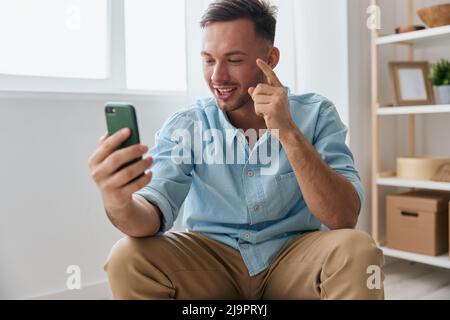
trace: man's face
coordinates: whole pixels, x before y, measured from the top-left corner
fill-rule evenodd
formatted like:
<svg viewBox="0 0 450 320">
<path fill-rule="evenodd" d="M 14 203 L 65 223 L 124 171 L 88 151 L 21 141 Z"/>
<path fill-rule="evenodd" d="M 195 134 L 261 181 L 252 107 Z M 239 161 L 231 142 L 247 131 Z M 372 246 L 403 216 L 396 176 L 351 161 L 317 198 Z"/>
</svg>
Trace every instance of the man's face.
<svg viewBox="0 0 450 320">
<path fill-rule="evenodd" d="M 265 77 L 262 71 L 258 67 L 256 63 L 257 58 L 265 59 L 269 48 L 268 43 L 255 35 L 254 24 L 250 19 L 240 19 L 235 21 L 225 22 L 217 22 L 211 23 L 204 29 L 203 48 L 202 55 L 204 76 L 205 80 L 216 99 L 218 107 L 227 112 L 234 111 L 252 103 L 251 97 L 248 93 L 249 88 L 265 82 Z"/>
</svg>

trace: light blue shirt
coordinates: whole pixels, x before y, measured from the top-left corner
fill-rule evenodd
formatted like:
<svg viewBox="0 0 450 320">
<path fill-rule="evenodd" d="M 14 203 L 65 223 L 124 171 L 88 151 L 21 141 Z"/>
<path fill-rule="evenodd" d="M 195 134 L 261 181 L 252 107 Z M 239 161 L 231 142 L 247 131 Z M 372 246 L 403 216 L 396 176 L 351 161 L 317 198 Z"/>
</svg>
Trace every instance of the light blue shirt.
<svg viewBox="0 0 450 320">
<path fill-rule="evenodd" d="M 159 207 L 162 214 L 160 232 L 165 232 L 172 228 L 184 201 L 183 223 L 189 230 L 201 233 L 234 248 L 240 252 L 251 276 L 255 276 L 266 269 L 277 254 L 289 241 L 307 231 L 321 230 L 321 223 L 308 208 L 292 168 L 278 139 L 267 131 L 252 149 L 240 130 L 236 129 L 229 121 L 227 115 L 217 107 L 215 99 L 211 98 L 198 101 L 193 105 L 173 115 L 156 134 L 155 145 L 149 152 L 154 157 L 153 178 L 150 184 L 137 193 Z M 318 94 L 294 95 L 286 88 L 293 119 L 303 134 L 330 167 L 353 184 L 362 204 L 365 198 L 359 175 L 354 166 L 353 156 L 346 143 L 347 128 L 342 122 L 333 103 Z M 221 147 L 213 142 L 224 136 L 223 151 L 234 150 L 234 163 L 207 160 L 206 154 L 220 154 Z M 270 157 L 275 150 L 279 151 L 279 159 L 275 159 L 271 174 L 263 174 L 262 170 L 267 169 L 269 164 L 254 156 L 264 147 Z M 198 136 L 199 127 L 210 133 L 200 145 L 193 145 L 206 136 Z M 181 135 L 182 131 L 194 137 L 188 144 L 189 135 Z"/>
</svg>

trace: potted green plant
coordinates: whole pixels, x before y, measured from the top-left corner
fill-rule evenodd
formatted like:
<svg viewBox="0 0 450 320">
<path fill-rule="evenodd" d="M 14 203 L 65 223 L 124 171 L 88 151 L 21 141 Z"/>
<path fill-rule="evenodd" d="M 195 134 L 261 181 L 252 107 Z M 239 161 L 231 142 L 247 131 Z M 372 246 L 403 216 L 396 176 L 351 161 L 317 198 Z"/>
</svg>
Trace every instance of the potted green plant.
<svg viewBox="0 0 450 320">
<path fill-rule="evenodd" d="M 439 59 L 435 64 L 431 64 L 431 71 L 429 79 L 435 88 L 436 104 L 450 104 L 450 61 L 443 59 Z"/>
</svg>

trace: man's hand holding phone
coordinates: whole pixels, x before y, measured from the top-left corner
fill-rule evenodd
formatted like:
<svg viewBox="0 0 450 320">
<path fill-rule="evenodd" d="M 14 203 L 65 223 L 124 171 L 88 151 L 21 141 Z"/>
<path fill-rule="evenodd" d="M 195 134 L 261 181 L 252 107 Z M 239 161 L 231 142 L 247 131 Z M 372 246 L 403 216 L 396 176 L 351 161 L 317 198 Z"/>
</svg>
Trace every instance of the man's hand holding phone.
<svg viewBox="0 0 450 320">
<path fill-rule="evenodd" d="M 104 205 L 107 210 L 120 210 L 124 209 L 131 204 L 133 194 L 146 186 L 151 180 L 152 172 L 144 172 L 151 167 L 153 161 L 152 157 L 142 158 L 149 150 L 147 146 L 140 144 L 135 145 L 122 149 L 117 149 L 130 137 L 131 131 L 127 127 L 109 137 L 107 133 L 101 138 L 99 147 L 89 160 L 89 164 L 92 178 L 100 189 Z M 136 159 L 142 159 L 132 164 L 125 166 Z"/>
<path fill-rule="evenodd" d="M 145 198 L 133 194 L 143 188 L 150 183 L 152 176 L 152 172 L 145 172 L 152 166 L 153 160 L 151 157 L 142 158 L 148 151 L 148 147 L 141 144 L 137 144 L 124 148 L 120 149 L 120 146 L 130 137 L 131 129 L 124 129 L 117 132 L 110 137 L 107 132 L 100 140 L 100 146 L 89 159 L 88 163 L 90 168 L 92 178 L 100 190 L 105 210 L 112 223 L 122 232 L 131 237 L 146 237 L 155 235 L 159 230 L 161 222 L 160 217 L 161 214 L 159 208 L 151 204 Z"/>
</svg>

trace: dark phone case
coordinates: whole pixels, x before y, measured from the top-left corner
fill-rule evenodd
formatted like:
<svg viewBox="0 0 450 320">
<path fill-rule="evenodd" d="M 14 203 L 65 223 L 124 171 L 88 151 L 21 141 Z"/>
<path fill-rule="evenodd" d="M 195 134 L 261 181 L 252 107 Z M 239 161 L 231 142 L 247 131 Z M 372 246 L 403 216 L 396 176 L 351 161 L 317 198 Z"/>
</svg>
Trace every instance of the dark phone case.
<svg viewBox="0 0 450 320">
<path fill-rule="evenodd" d="M 123 143 L 122 143 L 118 149 L 126 148 L 136 144 L 140 144 L 139 132 L 138 127 L 136 114 L 135 109 L 132 104 L 112 103 L 108 103 L 105 107 L 105 111 L 108 133 L 110 137 L 122 129 L 127 128 L 131 129 L 131 136 Z M 118 172 L 125 167 L 138 161 L 142 159 L 140 158 L 132 161 L 119 168 Z M 114 112 L 111 110 L 114 109 Z"/>
<path fill-rule="evenodd" d="M 105 108 L 105 111 L 109 136 L 115 135 L 114 134 L 124 128 L 127 128 L 131 129 L 132 135 L 118 148 L 120 149 L 128 147 L 140 143 L 139 133 L 136 114 L 134 107 L 130 104 L 108 103 Z M 115 112 L 108 112 L 108 108 L 114 108 Z"/>
</svg>

